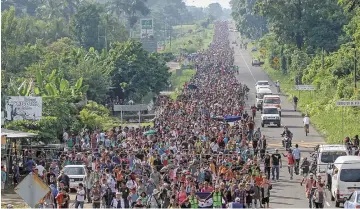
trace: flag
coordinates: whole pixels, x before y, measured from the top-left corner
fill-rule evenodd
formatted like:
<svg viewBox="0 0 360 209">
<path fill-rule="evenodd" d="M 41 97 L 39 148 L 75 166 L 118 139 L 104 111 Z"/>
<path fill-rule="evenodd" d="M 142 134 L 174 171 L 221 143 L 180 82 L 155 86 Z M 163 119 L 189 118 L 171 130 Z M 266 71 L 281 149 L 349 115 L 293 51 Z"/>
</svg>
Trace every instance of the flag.
<svg viewBox="0 0 360 209">
<path fill-rule="evenodd" d="M 213 206 L 213 202 L 212 198 L 209 198 L 209 199 L 203 202 L 199 202 L 199 208 L 212 208 Z M 198 195 L 200 199 L 204 199 L 208 197 L 211 193 L 209 192 L 200 192 L 196 193 L 197 197 Z M 225 208 L 225 200 L 223 199 L 222 198 L 223 208 Z"/>
</svg>

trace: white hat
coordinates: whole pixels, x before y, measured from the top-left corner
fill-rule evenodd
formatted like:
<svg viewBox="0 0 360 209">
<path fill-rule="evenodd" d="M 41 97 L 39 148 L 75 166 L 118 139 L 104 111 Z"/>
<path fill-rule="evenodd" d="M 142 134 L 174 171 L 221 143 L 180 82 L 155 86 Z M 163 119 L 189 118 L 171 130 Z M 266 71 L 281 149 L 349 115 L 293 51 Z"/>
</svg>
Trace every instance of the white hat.
<svg viewBox="0 0 360 209">
<path fill-rule="evenodd" d="M 154 195 L 159 193 L 160 192 L 156 189 L 154 189 L 152 194 Z"/>
<path fill-rule="evenodd" d="M 238 197 L 236 197 L 235 200 L 235 202 L 240 202 L 240 198 Z"/>
<path fill-rule="evenodd" d="M 120 192 L 116 192 L 116 195 L 121 195 L 121 193 Z"/>
</svg>

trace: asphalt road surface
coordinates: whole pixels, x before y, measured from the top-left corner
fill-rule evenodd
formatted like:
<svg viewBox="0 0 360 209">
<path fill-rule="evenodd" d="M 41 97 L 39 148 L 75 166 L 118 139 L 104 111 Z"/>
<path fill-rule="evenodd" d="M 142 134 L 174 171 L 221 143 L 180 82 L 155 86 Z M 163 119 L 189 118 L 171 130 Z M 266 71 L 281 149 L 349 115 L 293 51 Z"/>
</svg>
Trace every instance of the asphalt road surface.
<svg viewBox="0 0 360 209">
<path fill-rule="evenodd" d="M 301 151 L 302 157 L 309 156 L 309 153 L 313 151 L 316 145 L 325 143 L 324 140 L 316 130 L 312 127 L 310 127 L 309 135 L 305 137 L 301 113 L 293 111 L 293 106 L 284 95 L 280 95 L 282 102 L 281 104 L 282 108 L 282 127 L 267 127 L 261 128 L 261 133 L 268 137 L 269 152 L 272 153 L 277 148 L 280 153 L 287 154 L 281 143 L 282 138 L 280 135 L 283 130 L 283 126 L 287 126 L 294 135 L 292 145 L 298 144 Z M 280 170 L 280 180 L 276 182 L 273 182 L 273 190 L 271 191 L 270 206 L 272 208 L 308 208 L 308 201 L 305 196 L 305 189 L 300 184 L 302 177 L 294 174 L 293 180 L 290 180 L 290 176 L 287 170 L 287 160 L 282 157 L 283 166 Z M 251 65 L 252 57 L 250 50 L 240 49 L 240 46 L 233 45 L 235 52 L 235 63 L 239 68 L 239 75 L 237 76 L 240 82 L 247 85 L 250 89 L 250 93 L 247 103 L 247 108 L 250 112 L 250 106 L 255 104 L 255 83 L 259 80 L 267 80 L 272 84 L 271 88 L 272 92 L 277 92 L 274 84 L 265 72 L 259 67 L 254 67 Z M 238 32 L 230 32 L 230 44 L 235 40 L 239 43 L 241 42 L 238 36 Z M 334 208 L 333 204 L 330 200 L 330 194 L 327 192 L 327 204 L 325 204 L 325 208 Z M 260 127 L 260 112 L 257 112 L 255 123 L 257 127 Z"/>
</svg>

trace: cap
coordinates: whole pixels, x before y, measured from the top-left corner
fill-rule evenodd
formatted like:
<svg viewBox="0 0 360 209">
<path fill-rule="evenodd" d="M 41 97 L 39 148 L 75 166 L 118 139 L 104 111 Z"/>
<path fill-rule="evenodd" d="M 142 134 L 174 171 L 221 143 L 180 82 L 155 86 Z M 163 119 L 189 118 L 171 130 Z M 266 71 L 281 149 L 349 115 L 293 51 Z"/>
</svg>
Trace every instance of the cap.
<svg viewBox="0 0 360 209">
<path fill-rule="evenodd" d="M 315 174 L 311 173 L 308 175 L 312 176 Z"/>
<path fill-rule="evenodd" d="M 240 198 L 238 197 L 236 197 L 235 200 L 235 202 L 240 202 Z"/>
<path fill-rule="evenodd" d="M 121 193 L 120 192 L 116 192 L 116 195 L 121 195 Z"/>
</svg>

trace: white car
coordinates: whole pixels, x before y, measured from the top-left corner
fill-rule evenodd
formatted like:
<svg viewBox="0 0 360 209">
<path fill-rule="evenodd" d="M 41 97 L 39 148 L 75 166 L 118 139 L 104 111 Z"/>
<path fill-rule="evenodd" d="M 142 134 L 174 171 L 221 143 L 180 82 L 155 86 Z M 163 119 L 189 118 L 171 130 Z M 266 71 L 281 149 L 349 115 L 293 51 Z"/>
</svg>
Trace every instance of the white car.
<svg viewBox="0 0 360 209">
<path fill-rule="evenodd" d="M 85 185 L 86 181 L 87 171 L 87 169 L 85 165 L 68 165 L 63 168 L 64 174 L 65 174 L 69 177 L 70 181 L 70 189 L 75 189 L 78 187 L 79 183 L 83 183 Z"/>
<path fill-rule="evenodd" d="M 263 107 L 261 117 L 261 126 L 263 127 L 266 125 L 270 125 L 272 126 L 276 125 L 278 127 L 282 126 L 281 125 L 281 117 L 279 113 L 278 108 L 274 106 L 265 106 L 267 107 Z"/>
<path fill-rule="evenodd" d="M 268 81 L 262 80 L 264 81 L 257 81 L 255 85 L 256 92 L 257 91 L 258 91 L 259 88 L 270 88 L 271 85 L 270 85 Z"/>
</svg>

